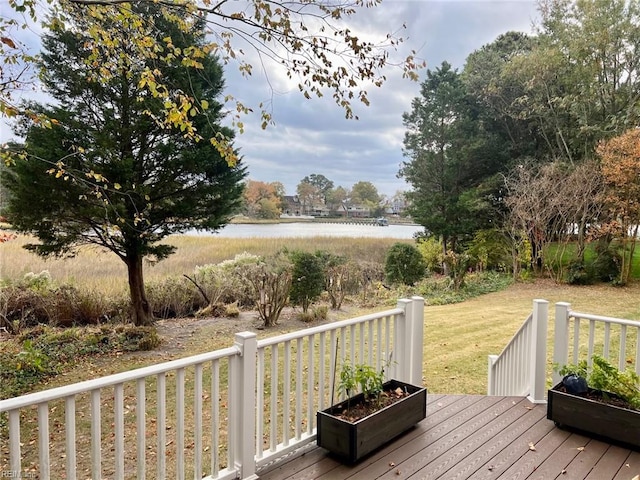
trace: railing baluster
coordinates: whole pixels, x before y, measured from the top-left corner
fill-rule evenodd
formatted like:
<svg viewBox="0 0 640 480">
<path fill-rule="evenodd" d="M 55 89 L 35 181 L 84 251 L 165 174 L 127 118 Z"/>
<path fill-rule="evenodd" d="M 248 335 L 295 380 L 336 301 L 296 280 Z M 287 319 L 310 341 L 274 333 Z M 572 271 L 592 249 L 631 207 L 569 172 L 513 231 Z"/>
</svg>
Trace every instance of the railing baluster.
<svg viewBox="0 0 640 480">
<path fill-rule="evenodd" d="M 295 381 L 296 385 L 295 410 L 295 439 L 299 441 L 301 434 L 302 409 L 303 387 L 302 376 L 303 354 L 303 338 L 296 339 L 296 377 Z M 312 392 L 308 392 L 306 396 L 312 396 Z"/>
<path fill-rule="evenodd" d="M 256 451 L 258 458 L 262 458 L 264 449 L 264 421 L 265 411 L 264 413 L 265 403 L 264 399 L 265 395 L 265 361 L 264 357 L 265 353 L 265 348 L 259 348 L 257 355 L 257 387 L 256 423 L 257 433 Z"/>
<path fill-rule="evenodd" d="M 611 324 L 609 323 L 605 323 L 604 328 L 604 335 L 603 356 L 604 358 L 609 359 L 610 357 L 610 340 Z"/>
<path fill-rule="evenodd" d="M 136 438 L 137 460 L 137 478 L 142 479 L 146 478 L 146 378 L 139 378 L 136 383 Z"/>
<path fill-rule="evenodd" d="M 284 446 L 289 446 L 290 430 L 290 409 L 291 397 L 290 399 L 291 391 L 291 341 L 285 341 L 283 354 L 284 356 L 283 382 L 282 399 L 282 442 Z M 278 398 L 277 393 L 275 398 Z"/>
<path fill-rule="evenodd" d="M 270 450 L 275 453 L 277 444 L 277 403 L 278 381 L 278 345 L 274 345 L 271 350 L 271 378 L 270 401 Z"/>
<path fill-rule="evenodd" d="M 330 381 L 329 389 L 330 393 L 329 406 L 333 405 L 335 401 L 334 396 L 338 393 L 335 392 L 337 360 L 338 351 L 337 346 L 337 330 L 331 330 L 330 335 L 330 349 L 331 355 L 329 359 Z M 344 331 L 341 328 L 340 332 Z"/>
<path fill-rule="evenodd" d="M 211 397 L 212 401 L 211 420 L 211 445 L 210 449 L 211 459 L 211 475 L 215 477 L 218 473 L 220 467 L 218 459 L 219 459 L 219 454 L 218 450 L 219 446 L 220 405 L 220 364 L 218 359 L 212 361 L 211 368 Z"/>
<path fill-rule="evenodd" d="M 156 417 L 157 437 L 157 478 L 164 480 L 166 477 L 166 373 L 161 373 L 157 375 L 157 413 Z"/>
<path fill-rule="evenodd" d="M 77 476 L 76 469 L 76 419 L 75 396 L 70 396 L 65 398 L 65 426 L 66 448 L 66 476 L 67 480 L 75 480 Z"/>
<path fill-rule="evenodd" d="M 388 367 L 382 358 L 382 345 L 384 341 L 382 326 L 382 318 L 378 318 L 376 322 L 376 339 L 377 337 L 375 354 L 376 358 L 376 369 L 379 370 L 383 366 L 385 367 L 385 371 L 386 379 L 388 379 L 389 371 Z"/>
<path fill-rule="evenodd" d="M 49 411 L 47 402 L 39 403 L 37 407 L 38 413 L 38 427 L 39 449 L 39 471 L 41 480 L 49 480 L 50 478 L 49 438 Z"/>
<path fill-rule="evenodd" d="M 91 391 L 91 448 L 92 470 L 92 480 L 102 480 L 101 455 L 101 393 L 100 389 L 95 389 Z"/>
<path fill-rule="evenodd" d="M 366 339 L 366 335 L 365 322 L 359 324 L 359 342 L 358 359 L 358 363 L 365 364 L 364 350 Z"/>
<path fill-rule="evenodd" d="M 618 369 L 624 371 L 626 368 L 626 345 L 627 325 L 620 325 L 620 345 L 619 356 Z"/>
<path fill-rule="evenodd" d="M 595 347 L 595 321 L 590 319 L 589 324 L 588 349 L 588 358 L 591 358 L 593 356 Z"/>
<path fill-rule="evenodd" d="M 349 329 L 349 362 L 353 367 L 357 362 L 355 357 L 356 345 L 356 333 L 355 335 L 356 325 L 351 325 Z M 343 339 L 343 343 L 346 348 L 346 343 L 347 343 L 346 339 Z M 342 358 L 344 362 L 344 355 Z"/>
<path fill-rule="evenodd" d="M 314 427 L 314 401 L 315 393 L 314 389 L 315 381 L 315 364 L 314 360 L 315 344 L 315 335 L 309 335 L 308 360 L 308 365 L 307 388 L 308 393 L 307 404 L 307 425 L 306 432 L 310 435 Z M 319 347 L 318 370 L 318 383 L 319 387 L 318 394 L 318 409 L 322 410 L 324 398 L 323 391 L 324 393 L 324 367 L 325 363 L 324 352 L 324 333 L 320 333 Z"/>
<path fill-rule="evenodd" d="M 367 347 L 368 354 L 367 359 L 367 364 L 379 371 L 379 370 L 374 363 L 373 358 L 373 353 L 375 346 L 375 336 L 374 323 L 375 322 L 371 321 L 367 323 L 368 340 Z"/>
<path fill-rule="evenodd" d="M 10 459 L 10 470 L 14 472 L 18 472 L 22 471 L 21 462 L 21 453 L 20 430 L 20 410 L 18 409 L 8 411 L 9 419 L 9 437 Z"/>
<path fill-rule="evenodd" d="M 124 385 L 121 383 L 114 386 L 114 442 L 115 464 L 115 478 L 124 478 Z"/>
<path fill-rule="evenodd" d="M 395 358 L 393 356 L 392 347 L 393 343 L 391 331 L 392 319 L 396 317 L 386 316 L 385 318 L 386 328 L 385 343 L 384 345 L 386 358 L 385 359 L 386 363 L 390 364 L 390 377 L 396 377 L 397 369 L 395 362 Z M 395 330 L 392 334 L 395 335 Z"/>
<path fill-rule="evenodd" d="M 194 472 L 193 470 L 194 480 L 200 480 L 202 477 L 202 448 L 203 426 L 203 391 L 202 387 L 203 377 L 203 365 L 200 364 L 195 365 L 194 382 L 194 400 L 193 404 L 194 408 L 194 429 L 193 433 L 194 437 Z"/>
<path fill-rule="evenodd" d="M 577 365 L 579 357 L 580 341 L 580 319 L 575 317 L 574 322 L 574 333 L 573 356 L 573 363 Z M 591 360 L 589 357 L 589 363 Z"/>
<path fill-rule="evenodd" d="M 179 480 L 184 480 L 185 476 L 185 453 L 184 449 L 185 443 L 185 434 L 184 430 L 185 420 L 185 368 L 180 368 L 176 370 L 176 417 L 175 440 L 176 464 L 176 478 Z"/>
</svg>

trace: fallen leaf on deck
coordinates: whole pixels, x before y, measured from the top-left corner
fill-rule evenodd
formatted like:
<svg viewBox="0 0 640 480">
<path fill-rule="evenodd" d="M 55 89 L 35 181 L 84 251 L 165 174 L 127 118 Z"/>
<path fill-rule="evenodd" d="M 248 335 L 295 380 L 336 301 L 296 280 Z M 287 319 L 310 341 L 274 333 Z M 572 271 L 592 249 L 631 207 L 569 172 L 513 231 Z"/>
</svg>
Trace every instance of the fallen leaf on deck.
<svg viewBox="0 0 640 480">
<path fill-rule="evenodd" d="M 581 447 L 577 447 L 577 450 L 580 451 L 584 451 L 585 447 L 583 446 Z"/>
<path fill-rule="evenodd" d="M 536 451 L 536 449 L 535 445 L 531 442 L 528 444 L 529 450 L 534 451 Z"/>
</svg>

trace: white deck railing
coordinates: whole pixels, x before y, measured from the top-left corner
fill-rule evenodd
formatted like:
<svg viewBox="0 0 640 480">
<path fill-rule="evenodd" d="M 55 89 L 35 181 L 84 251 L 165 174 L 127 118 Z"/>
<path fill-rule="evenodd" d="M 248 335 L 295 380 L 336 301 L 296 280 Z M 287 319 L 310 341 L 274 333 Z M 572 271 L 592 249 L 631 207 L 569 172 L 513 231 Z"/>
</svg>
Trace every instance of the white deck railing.
<svg viewBox="0 0 640 480">
<path fill-rule="evenodd" d="M 569 303 L 556 303 L 553 363 L 557 365 L 563 365 L 569 363 L 577 364 L 581 360 L 586 360 L 590 366 L 593 354 L 599 354 L 623 371 L 630 366 L 640 375 L 640 321 L 629 320 L 583 313 L 571 310 Z M 560 375 L 554 371 L 553 380 L 554 385 L 560 381 Z M 581 327 L 588 325 L 588 332 Z"/>
<path fill-rule="evenodd" d="M 315 411 L 328 407 L 337 396 L 333 379 L 342 362 L 365 363 L 385 370 L 387 377 L 422 385 L 423 320 L 424 302 L 419 296 L 409 300 L 399 300 L 398 308 L 260 340 L 251 332 L 237 333 L 233 347 L 208 353 L 1 401 L 0 415 L 8 415 L 8 435 L 0 431 L 0 440 L 8 445 L 8 462 L 1 459 L 6 446 L 0 445 L 0 469 L 14 478 L 65 479 L 188 478 L 218 480 L 235 478 L 254 479 L 261 467 L 315 440 Z"/>
<path fill-rule="evenodd" d="M 576 364 L 581 360 L 587 360 L 589 365 L 594 354 L 601 355 L 622 370 L 631 367 L 640 375 L 640 322 L 572 311 L 568 303 L 560 302 L 555 305 L 555 321 L 552 359 L 547 362 L 547 344 L 549 340 L 547 334 L 548 301 L 542 300 L 534 300 L 533 311 L 501 354 L 489 356 L 488 387 L 488 395 L 528 395 L 533 402 L 545 402 L 546 389 L 550 386 L 546 381 L 551 373 L 551 384 L 555 386 L 560 380 L 560 376 L 552 365 L 560 366 L 570 363 Z M 588 330 L 581 327 L 588 324 Z"/>
<path fill-rule="evenodd" d="M 544 401 L 546 357 L 548 305 L 547 300 L 535 299 L 533 303 L 533 310 L 515 335 L 504 349 L 500 355 L 490 355 L 488 369 L 488 395 L 505 395 L 528 396 L 531 401 L 536 402 Z"/>
</svg>

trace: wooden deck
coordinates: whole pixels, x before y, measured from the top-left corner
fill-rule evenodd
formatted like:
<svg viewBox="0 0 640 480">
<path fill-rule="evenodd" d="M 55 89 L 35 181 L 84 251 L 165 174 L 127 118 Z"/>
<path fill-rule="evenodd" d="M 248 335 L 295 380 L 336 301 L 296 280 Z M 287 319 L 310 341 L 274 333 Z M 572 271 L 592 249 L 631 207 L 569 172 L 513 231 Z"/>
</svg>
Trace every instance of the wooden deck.
<svg viewBox="0 0 640 480">
<path fill-rule="evenodd" d="M 303 455 L 279 462 L 258 472 L 261 480 L 312 479 L 334 480 L 353 479 L 369 480 L 376 479 L 466 479 L 487 480 L 492 479 L 513 480 L 517 479 L 608 480 L 640 480 L 640 453 L 557 428 L 546 417 L 546 405 L 535 405 L 520 397 L 499 397 L 456 395 L 428 395 L 427 418 L 414 428 L 354 466 L 342 465 L 314 444 L 308 447 Z"/>
</svg>

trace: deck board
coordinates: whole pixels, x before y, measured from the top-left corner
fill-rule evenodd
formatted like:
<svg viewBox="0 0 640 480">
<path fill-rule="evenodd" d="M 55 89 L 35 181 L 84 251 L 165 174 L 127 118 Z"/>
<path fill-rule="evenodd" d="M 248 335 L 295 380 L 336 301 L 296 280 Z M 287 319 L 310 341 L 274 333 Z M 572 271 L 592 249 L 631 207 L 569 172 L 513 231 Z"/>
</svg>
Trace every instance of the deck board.
<svg viewBox="0 0 640 480">
<path fill-rule="evenodd" d="M 430 395 L 427 401 L 427 418 L 399 437 L 354 465 L 343 465 L 319 447 L 307 447 L 303 455 L 287 459 L 271 465 L 258 473 L 260 480 L 388 480 L 392 479 L 433 480 L 547 480 L 551 479 L 574 480 L 631 480 L 640 473 L 640 453 L 557 428 L 546 417 L 546 405 L 535 405 L 521 397 L 496 397 L 465 395 Z"/>
</svg>

